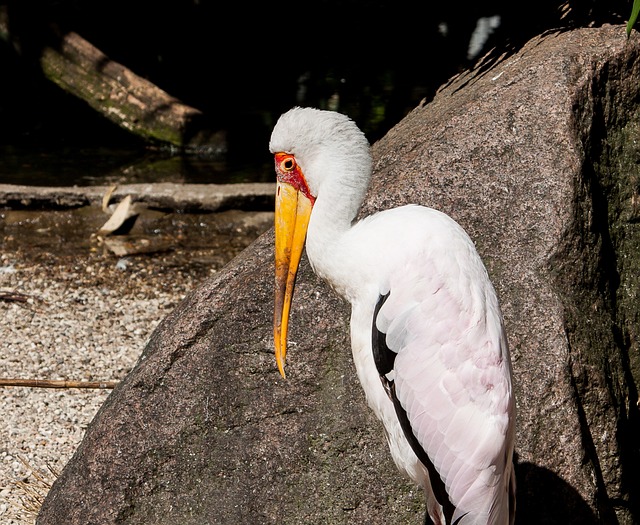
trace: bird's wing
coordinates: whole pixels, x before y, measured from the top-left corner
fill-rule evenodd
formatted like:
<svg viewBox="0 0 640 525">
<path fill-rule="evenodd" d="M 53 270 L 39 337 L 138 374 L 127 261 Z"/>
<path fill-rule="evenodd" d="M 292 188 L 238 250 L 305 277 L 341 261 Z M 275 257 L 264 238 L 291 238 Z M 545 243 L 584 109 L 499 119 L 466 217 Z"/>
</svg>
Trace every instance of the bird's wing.
<svg viewBox="0 0 640 525">
<path fill-rule="evenodd" d="M 452 235 L 423 249 L 416 249 L 388 277 L 388 290 L 381 290 L 382 295 L 388 293 L 377 314 L 375 327 L 385 335 L 386 346 L 396 354 L 392 371 L 386 376 L 392 381 L 397 399 L 406 413 L 414 435 L 432 462 L 444 483 L 449 499 L 456 509 L 452 522 L 466 513 L 502 514 L 507 491 L 505 477 L 511 466 L 506 464 L 511 454 L 513 404 L 508 351 L 498 304 L 493 288 L 472 243 L 463 231 L 453 228 Z"/>
</svg>

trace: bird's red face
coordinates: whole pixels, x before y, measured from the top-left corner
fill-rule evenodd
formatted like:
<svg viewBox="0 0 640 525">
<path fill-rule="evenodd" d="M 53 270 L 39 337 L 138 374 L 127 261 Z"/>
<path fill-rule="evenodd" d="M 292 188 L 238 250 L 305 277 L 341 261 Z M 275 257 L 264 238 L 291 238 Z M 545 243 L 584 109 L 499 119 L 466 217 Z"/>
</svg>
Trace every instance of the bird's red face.
<svg viewBox="0 0 640 525">
<path fill-rule="evenodd" d="M 278 183 L 285 183 L 290 185 L 297 191 L 301 193 L 309 199 L 313 205 L 315 201 L 315 197 L 311 193 L 301 168 L 297 162 L 294 155 L 287 153 L 276 153 L 274 156 L 277 179 Z"/>
<path fill-rule="evenodd" d="M 275 168 L 277 176 L 277 184 L 275 208 L 275 285 L 274 333 L 275 355 L 278 368 L 283 378 L 285 377 L 284 367 L 287 348 L 287 335 L 289 314 L 295 279 L 305 241 L 308 224 L 315 198 L 310 191 L 301 168 L 292 154 L 279 152 L 275 154 Z"/>
</svg>

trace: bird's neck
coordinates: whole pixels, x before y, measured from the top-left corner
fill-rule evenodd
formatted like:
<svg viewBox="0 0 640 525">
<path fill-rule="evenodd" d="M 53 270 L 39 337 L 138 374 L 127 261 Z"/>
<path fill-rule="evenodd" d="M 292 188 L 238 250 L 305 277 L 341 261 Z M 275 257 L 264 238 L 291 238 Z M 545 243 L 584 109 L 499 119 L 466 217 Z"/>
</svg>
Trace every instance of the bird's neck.
<svg viewBox="0 0 640 525">
<path fill-rule="evenodd" d="M 349 271 L 348 265 L 351 259 L 348 255 L 349 247 L 344 241 L 345 236 L 352 226 L 364 197 L 368 180 L 349 186 L 342 183 L 336 183 L 324 186 L 315 203 L 310 220 L 307 234 L 306 249 L 309 260 L 316 274 L 332 283 L 339 293 L 345 295 L 341 282 Z"/>
</svg>

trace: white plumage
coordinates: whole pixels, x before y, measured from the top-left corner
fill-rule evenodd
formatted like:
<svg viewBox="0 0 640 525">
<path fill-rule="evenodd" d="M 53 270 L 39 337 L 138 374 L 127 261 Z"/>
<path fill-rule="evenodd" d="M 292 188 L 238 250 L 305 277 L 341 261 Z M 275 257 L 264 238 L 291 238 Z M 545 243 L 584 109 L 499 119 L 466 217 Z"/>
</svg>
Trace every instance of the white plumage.
<svg viewBox="0 0 640 525">
<path fill-rule="evenodd" d="M 341 114 L 307 108 L 295 108 L 282 116 L 272 132 L 270 151 L 275 154 L 278 189 L 276 209 L 276 260 L 277 282 L 275 325 L 276 356 L 283 376 L 289 304 L 305 231 L 307 256 L 315 272 L 352 304 L 351 335 L 354 363 L 369 404 L 384 425 L 392 455 L 399 469 L 424 488 L 427 496 L 427 524 L 508 524 L 513 522 L 515 478 L 513 474 L 514 412 L 510 359 L 498 302 L 485 268 L 466 232 L 446 214 L 420 206 L 407 206 L 384 211 L 353 224 L 370 181 L 371 165 L 368 141 L 353 122 Z M 379 331 L 383 342 L 375 343 Z"/>
</svg>

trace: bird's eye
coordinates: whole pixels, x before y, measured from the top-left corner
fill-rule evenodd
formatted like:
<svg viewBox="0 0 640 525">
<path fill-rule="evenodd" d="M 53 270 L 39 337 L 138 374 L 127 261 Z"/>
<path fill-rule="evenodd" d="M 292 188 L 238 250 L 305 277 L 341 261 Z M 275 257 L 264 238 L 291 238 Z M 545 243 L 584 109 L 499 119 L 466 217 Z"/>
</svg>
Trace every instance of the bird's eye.
<svg viewBox="0 0 640 525">
<path fill-rule="evenodd" d="M 293 170 L 295 168 L 296 164 L 295 159 L 292 157 L 288 157 L 283 160 L 281 164 L 281 169 L 282 167 L 283 171 L 289 172 Z"/>
</svg>

